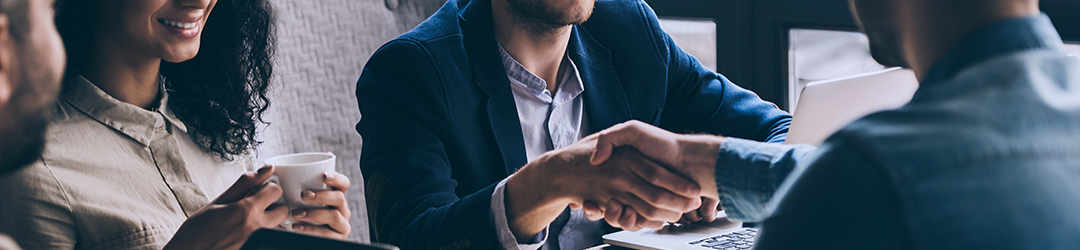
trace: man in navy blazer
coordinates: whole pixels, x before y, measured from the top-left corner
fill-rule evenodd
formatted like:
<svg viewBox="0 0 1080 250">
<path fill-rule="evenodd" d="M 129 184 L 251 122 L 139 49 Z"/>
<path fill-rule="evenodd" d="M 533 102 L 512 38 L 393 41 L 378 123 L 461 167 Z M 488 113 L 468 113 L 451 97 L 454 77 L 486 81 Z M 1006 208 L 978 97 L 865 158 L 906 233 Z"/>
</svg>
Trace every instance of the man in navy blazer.
<svg viewBox="0 0 1080 250">
<path fill-rule="evenodd" d="M 760 222 L 767 214 L 765 205 L 791 168 L 777 162 L 794 161 L 808 150 L 774 150 L 785 140 L 791 115 L 708 69 L 678 47 L 660 27 L 654 12 L 643 0 L 450 0 L 436 13 L 413 30 L 385 44 L 370 58 L 358 82 L 357 96 L 363 117 L 356 127 L 365 141 L 360 166 L 365 176 L 373 239 L 398 245 L 405 249 L 579 249 L 598 244 L 602 234 L 613 229 L 598 218 L 624 228 L 659 227 L 684 215 L 688 220 L 711 220 L 720 204 L 731 218 Z M 639 120 L 674 132 L 693 132 L 727 136 L 716 155 L 726 158 L 717 179 L 720 192 L 712 194 L 630 149 L 620 149 L 607 163 L 594 167 L 587 162 L 596 145 L 595 137 L 585 136 L 628 120 Z M 622 204 L 623 210 L 584 215 L 579 208 L 587 204 Z M 611 218 L 611 214 L 634 214 L 638 216 Z"/>
</svg>

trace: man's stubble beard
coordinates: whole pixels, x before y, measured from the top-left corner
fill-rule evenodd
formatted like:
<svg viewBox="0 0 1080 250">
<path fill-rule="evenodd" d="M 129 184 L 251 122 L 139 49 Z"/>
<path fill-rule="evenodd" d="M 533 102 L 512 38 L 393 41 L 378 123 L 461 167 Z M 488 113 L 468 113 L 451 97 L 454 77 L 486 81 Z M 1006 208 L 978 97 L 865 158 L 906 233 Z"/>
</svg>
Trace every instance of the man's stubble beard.
<svg viewBox="0 0 1080 250">
<path fill-rule="evenodd" d="M 546 4 L 548 0 L 507 0 L 509 10 L 515 23 L 527 28 L 536 33 L 541 34 L 553 32 L 557 29 L 571 25 L 579 25 L 588 20 L 592 13 L 594 5 L 593 0 L 577 0 L 580 1 L 585 1 L 581 4 L 565 7 L 557 7 Z"/>
<path fill-rule="evenodd" d="M 48 62 L 41 61 L 39 55 L 45 55 L 37 45 L 30 42 L 17 52 L 21 62 L 26 62 L 22 67 L 22 72 L 17 79 L 21 81 L 18 90 L 13 94 L 8 106 L 13 117 L 9 124 L 10 128 L 0 129 L 0 137 L 3 141 L 0 145 L 0 175 L 15 171 L 38 160 L 43 152 L 46 143 L 45 136 L 48 125 L 49 117 L 52 113 L 57 94 L 58 79 L 54 79 L 48 68 Z"/>
</svg>

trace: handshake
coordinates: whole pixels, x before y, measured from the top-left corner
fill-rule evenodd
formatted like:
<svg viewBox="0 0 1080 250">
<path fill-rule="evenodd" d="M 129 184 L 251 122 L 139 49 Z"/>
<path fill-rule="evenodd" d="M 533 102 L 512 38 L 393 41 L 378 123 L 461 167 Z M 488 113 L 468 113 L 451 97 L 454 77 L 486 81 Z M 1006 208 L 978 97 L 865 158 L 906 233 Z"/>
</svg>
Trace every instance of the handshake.
<svg viewBox="0 0 1080 250">
<path fill-rule="evenodd" d="M 568 206 L 573 209 L 584 209 L 585 215 L 592 220 L 604 219 L 612 226 L 634 231 L 644 228 L 662 228 L 665 222 L 682 222 L 713 221 L 720 205 L 715 178 L 716 157 L 725 138 L 709 135 L 684 135 L 672 133 L 639 121 L 629 121 L 589 136 L 570 146 L 548 152 L 531 162 L 507 180 L 505 202 L 510 230 L 520 239 L 538 234 Z"/>
</svg>

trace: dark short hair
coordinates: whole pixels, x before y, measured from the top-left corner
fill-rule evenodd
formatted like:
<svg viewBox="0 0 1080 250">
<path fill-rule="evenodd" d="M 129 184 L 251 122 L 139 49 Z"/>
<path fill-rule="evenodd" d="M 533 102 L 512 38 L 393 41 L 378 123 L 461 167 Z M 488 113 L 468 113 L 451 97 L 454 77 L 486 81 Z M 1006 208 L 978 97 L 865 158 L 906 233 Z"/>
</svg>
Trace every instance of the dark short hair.
<svg viewBox="0 0 1080 250">
<path fill-rule="evenodd" d="M 6 15 L 8 17 L 9 29 L 9 34 L 17 41 L 23 41 L 25 35 L 29 32 L 30 28 L 28 13 L 29 12 L 28 7 L 27 0 L 0 0 L 0 14 Z"/>
</svg>

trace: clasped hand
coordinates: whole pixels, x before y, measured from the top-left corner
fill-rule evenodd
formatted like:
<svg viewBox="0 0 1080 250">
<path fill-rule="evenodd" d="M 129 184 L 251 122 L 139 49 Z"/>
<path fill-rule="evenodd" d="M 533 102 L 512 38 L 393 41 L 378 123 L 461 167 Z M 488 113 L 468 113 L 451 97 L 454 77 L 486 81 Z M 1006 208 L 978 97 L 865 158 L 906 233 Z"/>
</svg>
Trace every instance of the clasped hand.
<svg viewBox="0 0 1080 250">
<path fill-rule="evenodd" d="M 698 209 L 704 200 L 700 197 L 717 197 L 715 185 L 701 184 L 700 180 L 687 178 L 695 175 L 673 172 L 669 166 L 683 164 L 680 159 L 669 159 L 656 156 L 666 153 L 652 148 L 613 139 L 625 137 L 622 130 L 614 130 L 589 136 L 572 145 L 545 153 L 525 166 L 506 181 L 506 213 L 510 229 L 518 239 L 530 239 L 537 235 L 567 207 L 574 209 L 585 208 L 586 214 L 591 220 L 606 219 L 611 225 L 631 230 L 636 230 L 644 227 L 659 228 L 666 222 L 680 221 L 684 214 Z M 716 207 L 716 203 L 706 199 L 707 206 Z M 603 209 L 595 204 L 604 204 Z"/>
<path fill-rule="evenodd" d="M 678 222 L 687 223 L 702 221 L 710 222 L 716 219 L 716 213 L 720 208 L 715 179 L 715 169 L 716 157 L 723 142 L 723 137 L 704 135 L 680 135 L 637 121 L 628 121 L 595 134 L 597 142 L 596 148 L 590 160 L 593 165 L 599 165 L 611 163 L 621 157 L 617 151 L 633 148 L 648 160 L 664 166 L 681 177 L 688 177 L 701 188 L 700 206 L 684 214 Z M 586 216 L 593 220 L 604 219 L 612 226 L 634 231 L 644 228 L 661 228 L 665 222 L 674 222 L 674 220 L 658 221 L 640 213 L 634 204 L 618 199 L 611 199 L 605 203 L 600 200 L 586 201 L 583 205 Z M 685 179 L 666 176 L 654 176 L 647 179 L 649 184 L 660 185 L 675 181 L 686 181 Z"/>
</svg>

